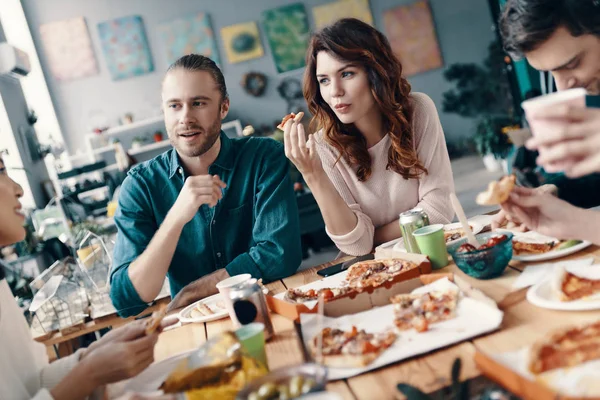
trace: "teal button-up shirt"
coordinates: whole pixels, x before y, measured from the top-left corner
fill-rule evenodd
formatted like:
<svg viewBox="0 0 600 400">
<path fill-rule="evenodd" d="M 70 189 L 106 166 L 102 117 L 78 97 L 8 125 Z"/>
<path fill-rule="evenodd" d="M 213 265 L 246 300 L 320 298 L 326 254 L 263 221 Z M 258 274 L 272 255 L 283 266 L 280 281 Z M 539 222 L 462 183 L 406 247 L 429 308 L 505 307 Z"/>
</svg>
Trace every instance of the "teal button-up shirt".
<svg viewBox="0 0 600 400">
<path fill-rule="evenodd" d="M 222 198 L 214 208 L 202 204 L 195 216 L 183 229 L 167 274 L 173 297 L 188 284 L 220 268 L 225 268 L 230 276 L 249 272 L 253 277 L 271 281 L 292 275 L 301 264 L 301 251 L 297 203 L 289 175 L 289 165 L 281 144 L 269 138 L 250 138 L 230 139 L 221 131 L 221 150 L 216 160 L 209 168 L 209 174 L 218 175 L 227 184 Z M 118 205 L 114 218 L 118 231 L 111 274 L 111 298 L 120 315 L 126 317 L 140 312 L 147 306 L 139 296 L 128 275 L 129 265 L 144 251 L 176 200 L 187 178 L 174 148 L 155 158 L 133 167 L 121 186 Z"/>
</svg>

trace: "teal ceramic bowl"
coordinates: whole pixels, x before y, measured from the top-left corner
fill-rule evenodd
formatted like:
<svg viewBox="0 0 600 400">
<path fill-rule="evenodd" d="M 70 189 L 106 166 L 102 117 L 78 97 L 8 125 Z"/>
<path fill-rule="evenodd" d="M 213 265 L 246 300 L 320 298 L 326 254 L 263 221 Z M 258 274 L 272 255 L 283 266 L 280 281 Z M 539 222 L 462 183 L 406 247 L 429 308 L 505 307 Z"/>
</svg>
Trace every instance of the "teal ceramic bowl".
<svg viewBox="0 0 600 400">
<path fill-rule="evenodd" d="M 468 275 L 478 279 L 491 279 L 502 275 L 512 258 L 513 252 L 512 241 L 513 235 L 509 232 L 486 232 L 475 236 L 479 243 L 484 244 L 492 237 L 502 235 L 507 236 L 506 239 L 490 248 L 480 249 L 465 253 L 457 252 L 458 248 L 467 241 L 466 237 L 448 246 L 448 250 L 458 268 Z"/>
</svg>

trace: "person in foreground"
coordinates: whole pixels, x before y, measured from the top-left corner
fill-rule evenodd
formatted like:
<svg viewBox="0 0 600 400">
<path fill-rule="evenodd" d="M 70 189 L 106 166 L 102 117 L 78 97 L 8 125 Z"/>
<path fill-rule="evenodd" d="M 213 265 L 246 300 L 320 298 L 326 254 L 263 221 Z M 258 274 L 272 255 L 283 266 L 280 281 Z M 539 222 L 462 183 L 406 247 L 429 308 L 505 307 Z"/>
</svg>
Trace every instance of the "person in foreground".
<svg viewBox="0 0 600 400">
<path fill-rule="evenodd" d="M 369 25 L 356 19 L 343 19 L 313 35 L 310 44 L 304 78 L 304 96 L 314 117 L 311 127 L 318 131 L 307 139 L 304 127 L 295 120 L 289 120 L 284 127 L 284 139 L 286 155 L 296 166 L 314 195 L 325 221 L 327 233 L 342 252 L 351 255 L 362 255 L 370 252 L 373 247 L 401 236 L 398 218 L 400 213 L 419 206 L 429 215 L 431 223 L 447 223 L 455 216 L 448 196 L 454 189 L 451 167 L 443 132 L 434 103 L 426 94 L 412 93 L 410 85 L 402 75 L 402 65 L 396 57 L 384 35 Z"/>
<path fill-rule="evenodd" d="M 45 346 L 33 340 L 29 327 L 21 310 L 16 303 L 6 280 L 3 267 L 0 263 L 0 399 L 21 400 L 29 399 L 42 400 L 66 400 L 83 399 L 90 396 L 101 399 L 104 385 L 133 377 L 153 363 L 153 352 L 158 336 L 157 332 L 146 336 L 144 320 L 136 321 L 111 331 L 86 349 L 80 349 L 74 354 L 49 364 Z M 24 239 L 26 233 L 23 227 L 24 218 L 20 211 L 21 206 L 19 200 L 23 193 L 22 188 L 7 175 L 5 166 L 0 156 L 0 247 L 13 244 Z"/>
<path fill-rule="evenodd" d="M 158 295 L 167 275 L 173 299 L 169 309 L 182 307 L 216 292 L 215 284 L 230 276 L 245 273 L 269 281 L 289 276 L 296 271 L 301 261 L 301 250 L 297 204 L 289 174 L 289 166 L 280 143 L 268 138 L 229 139 L 221 130 L 221 120 L 226 117 L 230 104 L 223 75 L 214 62 L 207 57 L 193 54 L 182 57 L 169 67 L 162 85 L 162 99 L 165 123 L 172 149 L 153 159 L 132 168 L 122 185 L 115 220 L 118 230 L 111 276 L 111 298 L 121 316 L 135 315 Z"/>
<path fill-rule="evenodd" d="M 566 0 L 509 0 L 500 21 L 505 47 L 514 57 L 525 57 L 531 66 L 540 71 L 551 71 L 559 91 L 572 88 L 584 88 L 590 95 L 600 95 L 600 2 L 593 0 L 588 1 Z M 538 119 L 548 119 L 553 121 L 552 129 L 538 134 L 526 144 L 529 149 L 542 150 L 538 162 L 548 172 L 564 172 L 570 177 L 577 178 L 600 170 L 600 108 L 583 108 L 562 104 L 558 104 L 542 108 L 531 115 Z"/>
<path fill-rule="evenodd" d="M 589 94 L 600 95 L 600 2 L 594 1 L 556 0 L 509 0 L 500 21 L 501 31 L 506 49 L 516 57 L 524 55 L 535 69 L 551 71 L 559 90 L 577 87 L 584 87 Z M 526 144 L 529 149 L 541 150 L 537 162 L 550 172 L 563 171 L 570 177 L 577 178 L 589 174 L 594 178 L 600 170 L 600 108 L 580 108 L 558 104 L 536 111 L 535 118 L 546 118 L 553 121 L 554 130 L 539 133 Z M 600 245 L 599 229 L 600 212 L 575 207 L 549 193 L 518 187 L 508 201 L 502 205 L 502 212 L 495 218 L 494 227 L 500 225 L 505 216 L 535 231 L 560 238 L 588 240 Z M 600 180 L 590 178 L 587 195 L 594 196 L 600 193 L 598 185 Z"/>
</svg>

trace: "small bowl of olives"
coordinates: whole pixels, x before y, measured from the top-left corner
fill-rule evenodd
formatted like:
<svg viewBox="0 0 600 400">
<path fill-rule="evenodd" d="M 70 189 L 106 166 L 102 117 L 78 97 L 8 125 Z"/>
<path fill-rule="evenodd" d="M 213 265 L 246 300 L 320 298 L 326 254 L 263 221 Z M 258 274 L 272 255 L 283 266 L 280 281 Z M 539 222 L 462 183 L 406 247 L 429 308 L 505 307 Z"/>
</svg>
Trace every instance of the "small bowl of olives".
<svg viewBox="0 0 600 400">
<path fill-rule="evenodd" d="M 254 380 L 238 393 L 236 400 L 289 400 L 297 398 L 308 393 L 320 391 L 324 390 L 327 382 L 327 372 L 326 368 L 318 364 L 310 363 L 288 367 L 280 368 L 260 378 Z"/>
</svg>

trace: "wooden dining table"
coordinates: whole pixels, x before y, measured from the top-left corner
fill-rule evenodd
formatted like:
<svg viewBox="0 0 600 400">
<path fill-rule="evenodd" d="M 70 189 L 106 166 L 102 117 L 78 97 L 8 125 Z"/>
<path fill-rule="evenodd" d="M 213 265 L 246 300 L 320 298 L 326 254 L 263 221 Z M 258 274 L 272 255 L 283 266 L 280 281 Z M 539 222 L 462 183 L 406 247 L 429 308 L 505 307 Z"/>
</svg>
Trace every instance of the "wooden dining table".
<svg viewBox="0 0 600 400">
<path fill-rule="evenodd" d="M 428 393 L 435 391 L 450 384 L 450 369 L 456 357 L 462 360 L 461 381 L 481 376 L 473 360 L 476 350 L 487 353 L 512 351 L 531 344 L 553 330 L 563 326 L 597 320 L 600 316 L 599 311 L 577 312 L 555 311 L 537 307 L 526 301 L 526 289 L 513 289 L 513 283 L 527 267 L 537 263 L 523 263 L 512 260 L 501 277 L 488 280 L 477 280 L 466 275 L 453 264 L 434 272 L 451 272 L 465 280 L 473 287 L 482 291 L 496 302 L 505 315 L 500 328 L 491 333 L 416 357 L 400 361 L 361 375 L 328 383 L 326 390 L 339 393 L 344 399 L 399 399 L 404 398 L 397 390 L 397 383 L 408 383 Z M 155 350 L 155 360 L 160 361 L 177 354 L 199 347 L 208 339 L 221 332 L 233 329 L 231 320 L 227 318 L 211 322 L 187 324 L 160 334 Z M 306 356 L 301 343 L 298 326 L 294 322 L 272 312 L 271 317 L 276 335 L 265 345 L 270 370 L 307 362 Z M 345 260 L 340 259 L 302 271 L 292 276 L 266 285 L 275 294 L 322 279 L 317 271 Z M 596 263 L 600 262 L 600 246 L 591 246 L 560 261 L 593 256 Z"/>
</svg>

